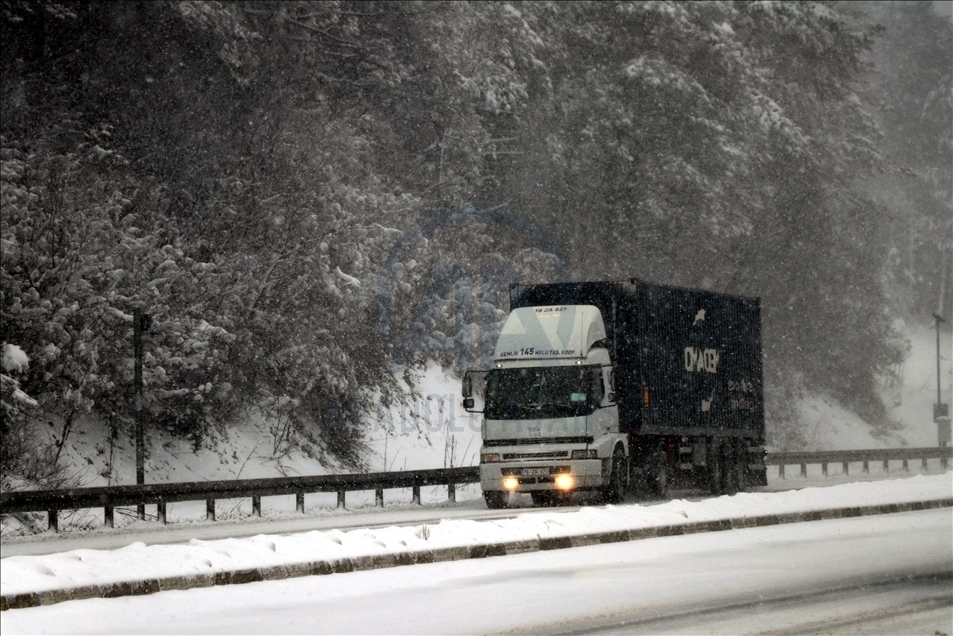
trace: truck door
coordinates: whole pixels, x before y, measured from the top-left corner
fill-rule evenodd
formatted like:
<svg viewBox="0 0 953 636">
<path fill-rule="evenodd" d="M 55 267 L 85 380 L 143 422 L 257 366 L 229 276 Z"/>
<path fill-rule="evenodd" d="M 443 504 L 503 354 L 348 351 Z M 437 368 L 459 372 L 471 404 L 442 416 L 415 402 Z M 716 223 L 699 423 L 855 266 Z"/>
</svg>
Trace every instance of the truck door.
<svg viewBox="0 0 953 636">
<path fill-rule="evenodd" d="M 603 435 L 618 432 L 618 413 L 615 401 L 615 395 L 612 384 L 612 368 L 608 366 L 595 366 L 590 368 L 590 397 L 593 409 L 587 420 L 587 433 L 594 438 Z"/>
</svg>

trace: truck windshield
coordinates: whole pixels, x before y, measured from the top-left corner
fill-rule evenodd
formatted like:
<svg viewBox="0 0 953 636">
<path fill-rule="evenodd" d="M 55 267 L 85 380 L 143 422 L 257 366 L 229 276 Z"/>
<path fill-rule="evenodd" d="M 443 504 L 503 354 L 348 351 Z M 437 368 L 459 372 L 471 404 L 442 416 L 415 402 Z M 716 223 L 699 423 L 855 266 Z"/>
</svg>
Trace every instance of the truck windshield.
<svg viewBox="0 0 953 636">
<path fill-rule="evenodd" d="M 588 414 L 592 409 L 588 398 L 593 378 L 593 367 L 574 366 L 570 367 L 531 367 L 493 370 L 488 374 L 486 387 L 485 418 L 490 419 L 539 419 L 569 417 Z"/>
</svg>

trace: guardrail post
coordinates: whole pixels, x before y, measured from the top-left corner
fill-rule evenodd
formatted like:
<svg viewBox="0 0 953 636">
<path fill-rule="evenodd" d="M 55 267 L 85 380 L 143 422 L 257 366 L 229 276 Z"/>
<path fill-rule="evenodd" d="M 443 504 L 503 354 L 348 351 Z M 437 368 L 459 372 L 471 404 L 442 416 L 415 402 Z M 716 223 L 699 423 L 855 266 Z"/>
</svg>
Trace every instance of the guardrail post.
<svg viewBox="0 0 953 636">
<path fill-rule="evenodd" d="M 942 456 L 940 460 L 941 462 L 941 467 L 945 470 L 948 466 L 948 459 L 944 456 Z"/>
<path fill-rule="evenodd" d="M 928 468 L 928 458 L 924 457 L 922 459 L 922 468 L 923 470 L 927 470 Z"/>
<path fill-rule="evenodd" d="M 138 504 L 137 507 L 137 519 L 140 520 L 145 520 L 145 504 Z"/>
<path fill-rule="evenodd" d="M 252 496 L 252 515 L 257 517 L 261 517 L 261 497 L 256 495 Z"/>
<path fill-rule="evenodd" d="M 869 460 L 865 459 L 863 461 L 863 471 L 865 474 L 869 474 Z"/>
<path fill-rule="evenodd" d="M 58 522 L 58 510 L 52 509 L 48 511 L 48 529 L 58 533 L 59 529 Z"/>
<path fill-rule="evenodd" d="M 807 476 L 807 464 L 805 463 L 801 463 L 800 466 L 800 476 L 806 478 Z"/>
<path fill-rule="evenodd" d="M 826 462 L 822 462 L 822 475 L 826 477 L 828 476 L 828 463 Z"/>
<path fill-rule="evenodd" d="M 304 492 L 298 492 L 295 494 L 296 500 L 296 511 L 299 513 L 305 513 Z"/>
<path fill-rule="evenodd" d="M 849 462 L 845 461 L 843 462 L 842 463 L 842 471 L 845 476 L 849 475 Z"/>
<path fill-rule="evenodd" d="M 783 463 L 780 463 L 778 467 L 778 475 L 779 479 L 785 479 L 785 467 Z"/>
<path fill-rule="evenodd" d="M 885 473 L 889 473 L 889 460 L 884 458 L 883 463 L 883 472 Z"/>
<path fill-rule="evenodd" d="M 346 507 L 345 503 L 346 491 L 338 491 L 337 496 L 337 508 L 342 509 Z"/>
<path fill-rule="evenodd" d="M 167 524 L 167 508 L 165 502 L 157 502 L 157 520 L 162 524 Z"/>
<path fill-rule="evenodd" d="M 375 491 L 375 507 L 384 507 L 383 489 L 378 487 Z"/>
<path fill-rule="evenodd" d="M 412 504 L 421 505 L 420 487 L 419 485 L 414 485 L 412 488 Z"/>
<path fill-rule="evenodd" d="M 451 502 L 456 502 L 455 483 L 451 480 L 448 484 L 448 500 Z"/>
<path fill-rule="evenodd" d="M 206 514 L 207 520 L 214 521 L 216 520 L 215 509 L 215 499 L 206 499 Z"/>
<path fill-rule="evenodd" d="M 902 460 L 902 469 L 907 472 L 909 472 L 908 458 L 907 460 L 906 458 Z"/>
<path fill-rule="evenodd" d="M 104 508 L 104 527 L 114 528 L 114 510 L 112 506 L 108 506 Z"/>
</svg>

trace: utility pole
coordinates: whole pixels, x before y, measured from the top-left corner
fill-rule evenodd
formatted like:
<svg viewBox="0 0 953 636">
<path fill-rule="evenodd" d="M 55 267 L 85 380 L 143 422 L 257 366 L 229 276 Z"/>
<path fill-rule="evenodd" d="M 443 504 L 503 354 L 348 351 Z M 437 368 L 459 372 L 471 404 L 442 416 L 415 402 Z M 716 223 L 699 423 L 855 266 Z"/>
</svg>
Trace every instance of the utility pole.
<svg viewBox="0 0 953 636">
<path fill-rule="evenodd" d="M 936 346 L 937 354 L 936 358 L 937 370 L 937 403 L 938 405 L 942 403 L 941 390 L 941 367 L 940 338 L 940 323 L 945 321 L 939 314 L 934 313 L 936 332 Z"/>
<path fill-rule="evenodd" d="M 134 406 L 136 423 L 135 439 L 136 443 L 136 485 L 144 485 L 144 441 L 143 378 L 142 370 L 143 354 L 143 332 L 148 331 L 151 325 L 151 316 L 142 312 L 141 307 L 135 307 L 133 317 L 135 388 Z M 145 520 L 145 504 L 139 504 L 137 508 L 137 516 L 139 520 Z"/>
</svg>

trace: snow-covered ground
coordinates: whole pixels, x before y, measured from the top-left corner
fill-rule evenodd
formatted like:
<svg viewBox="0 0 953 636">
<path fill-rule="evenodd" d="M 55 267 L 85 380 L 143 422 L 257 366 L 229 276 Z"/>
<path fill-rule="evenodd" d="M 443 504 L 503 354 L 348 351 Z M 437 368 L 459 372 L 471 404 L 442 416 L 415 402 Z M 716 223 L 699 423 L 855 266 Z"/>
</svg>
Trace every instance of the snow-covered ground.
<svg viewBox="0 0 953 636">
<path fill-rule="evenodd" d="M 913 325 L 899 320 L 893 325 L 909 348 L 909 354 L 903 364 L 893 369 L 888 377 L 882 379 L 881 396 L 887 408 L 889 418 L 901 425 L 899 429 L 884 436 L 873 435 L 869 425 L 853 412 L 845 409 L 823 395 L 810 395 L 803 397 L 798 405 L 798 411 L 809 448 L 804 450 L 845 450 L 858 449 L 938 446 L 937 427 L 933 420 L 933 406 L 937 398 L 937 353 L 936 332 L 933 324 Z M 945 403 L 951 403 L 951 384 L 953 380 L 951 369 L 951 339 L 949 331 L 941 331 L 940 353 L 942 398 Z"/>
<path fill-rule="evenodd" d="M 545 509 L 515 514 L 514 518 L 479 521 L 460 519 L 444 520 L 432 525 L 404 526 L 370 529 L 315 531 L 285 536 L 269 535 L 208 541 L 193 540 L 182 545 L 146 545 L 138 542 L 120 549 L 104 551 L 83 549 L 57 554 L 5 558 L 0 573 L 0 593 L 6 595 L 155 578 L 196 575 L 369 555 L 390 554 L 451 547 L 532 540 L 669 525 L 689 521 L 706 521 L 851 507 L 943 499 L 953 496 L 953 482 L 948 474 L 858 483 L 777 493 L 743 493 L 695 502 L 678 500 L 652 506 L 631 505 L 582 508 L 573 512 Z"/>
<path fill-rule="evenodd" d="M 370 415 L 362 421 L 369 450 L 365 460 L 369 472 L 468 465 L 478 463 L 481 427 L 478 418 L 463 411 L 459 380 L 435 364 L 431 363 L 413 372 L 417 395 L 402 381 L 403 399 L 382 416 Z M 277 449 L 273 424 L 256 413 L 248 413 L 230 427 L 227 436 L 215 436 L 210 445 L 195 449 L 189 440 L 176 439 L 157 431 L 149 431 L 147 440 L 148 456 L 145 463 L 146 482 L 154 483 L 258 478 L 282 476 L 324 474 L 347 471 L 327 457 L 314 459 L 295 450 Z M 83 486 L 100 486 L 135 483 L 135 449 L 131 440 L 122 435 L 110 446 L 108 431 L 103 423 L 88 416 L 75 426 L 64 448 L 65 461 L 72 467 L 77 482 Z M 57 424 L 49 431 L 51 438 L 62 434 Z"/>
<path fill-rule="evenodd" d="M 44 607 L 7 611 L 2 614 L 4 634 L 53 633 L 187 634 L 244 633 L 422 634 L 489 633 L 728 633 L 951 633 L 949 577 L 953 564 L 953 520 L 947 509 L 679 536 L 489 558 L 161 593 L 146 596 L 71 601 Z M 257 538 L 255 546 L 276 555 L 306 539 Z M 207 560 L 221 560 L 233 545 L 193 546 L 206 552 L 191 564 L 200 569 Z M 61 566 L 74 568 L 89 555 L 75 554 Z M 131 561 L 138 550 L 134 546 L 126 554 Z M 869 631 L 870 619 L 879 631 Z M 440 534 L 434 527 L 431 542 Z"/>
</svg>

